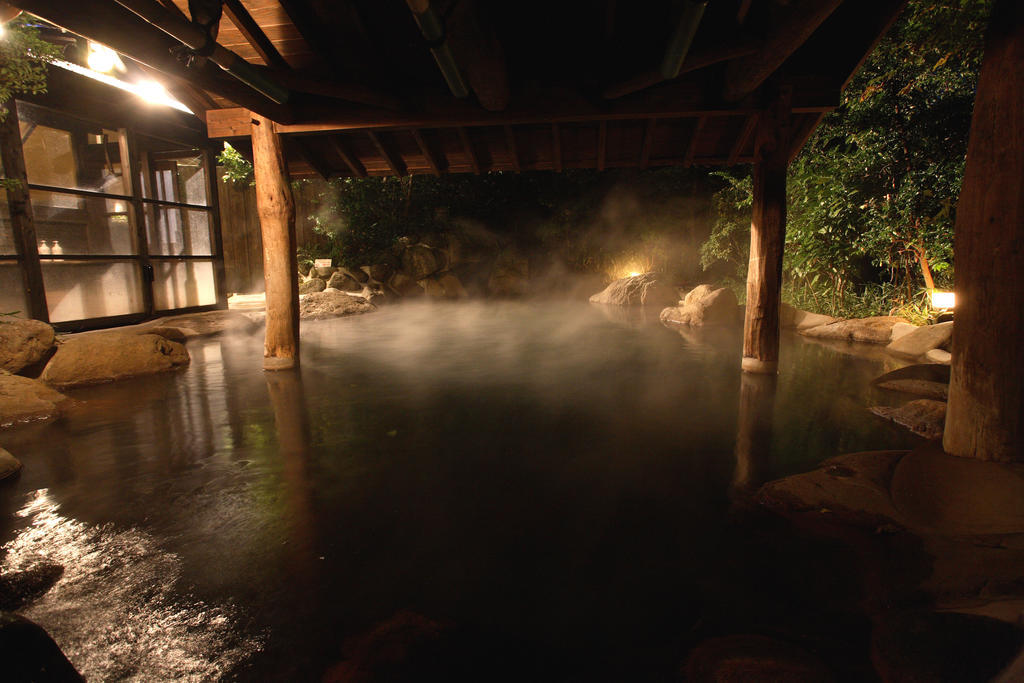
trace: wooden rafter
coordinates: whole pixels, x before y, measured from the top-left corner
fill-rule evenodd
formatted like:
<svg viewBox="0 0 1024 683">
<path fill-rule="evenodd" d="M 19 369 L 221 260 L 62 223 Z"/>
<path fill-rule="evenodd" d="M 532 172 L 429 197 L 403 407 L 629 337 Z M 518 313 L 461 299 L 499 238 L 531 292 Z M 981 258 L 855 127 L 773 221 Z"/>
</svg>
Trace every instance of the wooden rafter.
<svg viewBox="0 0 1024 683">
<path fill-rule="evenodd" d="M 295 118 L 289 107 L 275 103 L 266 96 L 211 66 L 188 68 L 173 56 L 172 50 L 180 47 L 180 43 L 128 10 L 115 3 L 66 2 L 62 0 L 18 0 L 18 7 L 71 32 L 101 43 L 140 63 L 145 64 L 165 74 L 186 80 L 203 89 L 221 96 L 253 111 L 262 113 L 278 122 L 289 122 Z"/>
<path fill-rule="evenodd" d="M 734 165 L 738 162 L 743 149 L 747 146 L 751 136 L 756 128 L 759 118 L 757 114 L 750 114 L 747 118 L 742 129 L 733 146 L 728 159 L 728 165 Z"/>
<path fill-rule="evenodd" d="M 769 35 L 757 52 L 746 57 L 732 61 L 727 65 L 723 95 L 727 101 L 737 101 L 752 93 L 796 51 L 842 2 L 842 0 L 796 0 L 775 9 Z"/>
<path fill-rule="evenodd" d="M 359 178 L 363 178 L 367 177 L 366 169 L 356 156 L 350 151 L 347 144 L 338 136 L 331 136 L 327 138 L 327 142 L 334 152 L 349 169 L 352 175 Z"/>
<path fill-rule="evenodd" d="M 307 142 L 301 137 L 297 136 L 291 138 L 289 141 L 301 158 L 322 178 L 326 180 L 330 178 L 332 174 L 331 168 Z"/>
<path fill-rule="evenodd" d="M 660 87 L 656 93 L 643 93 L 611 103 L 597 103 L 577 92 L 563 88 L 554 88 L 516 99 L 506 111 L 489 112 L 472 103 L 448 97 L 423 99 L 415 109 L 388 111 L 335 102 L 304 104 L 301 110 L 303 123 L 290 124 L 280 130 L 286 133 L 304 133 L 359 129 L 422 129 L 530 124 L 549 125 L 553 123 L 590 122 L 655 118 L 668 119 L 701 116 L 744 116 L 758 109 L 754 103 L 723 104 L 709 98 L 703 89 L 685 81 Z M 211 137 L 245 136 L 249 124 L 249 114 L 243 108 L 214 110 L 206 116 Z M 794 114 L 830 111 L 837 105 L 837 90 L 831 85 L 818 88 L 805 86 L 794 93 Z"/>
<path fill-rule="evenodd" d="M 410 131 L 412 135 L 423 155 L 427 165 L 433 175 L 438 176 L 441 174 L 440 167 L 435 157 L 423 136 L 419 130 L 414 129 Z"/>
<path fill-rule="evenodd" d="M 373 131 L 367 131 L 367 135 L 380 155 L 384 160 L 393 174 L 399 176 L 406 175 L 406 167 L 400 156 L 396 156 L 386 148 L 378 134 Z"/>
<path fill-rule="evenodd" d="M 819 115 L 807 116 L 804 122 L 793 135 L 792 146 L 789 155 L 789 161 L 792 162 L 800 152 L 818 126 L 825 114 L 817 114 Z"/>
<path fill-rule="evenodd" d="M 334 68 L 342 68 L 344 60 L 340 56 L 337 42 L 317 16 L 312 5 L 304 0 L 277 0 L 280 5 L 305 42 L 315 54 L 324 56 Z"/>
<path fill-rule="evenodd" d="M 506 144 L 511 164 L 514 171 L 519 172 L 521 171 L 521 167 L 514 131 L 511 126 L 505 124 L 504 128 Z"/>
<path fill-rule="evenodd" d="M 290 66 L 249 13 L 240 0 L 224 0 L 224 12 L 246 40 L 268 66 L 284 70 L 289 70 Z"/>
<path fill-rule="evenodd" d="M 468 133 L 465 127 L 458 127 L 458 133 L 464 150 L 474 174 L 480 174 L 480 164 Z"/>
</svg>

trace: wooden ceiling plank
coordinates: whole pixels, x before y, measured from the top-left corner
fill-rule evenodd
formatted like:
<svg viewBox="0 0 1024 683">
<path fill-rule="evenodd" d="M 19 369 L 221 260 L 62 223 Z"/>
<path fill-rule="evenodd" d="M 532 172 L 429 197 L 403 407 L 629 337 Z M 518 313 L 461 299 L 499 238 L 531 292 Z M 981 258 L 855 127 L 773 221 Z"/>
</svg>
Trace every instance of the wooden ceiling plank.
<svg viewBox="0 0 1024 683">
<path fill-rule="evenodd" d="M 326 26 L 317 17 L 310 4 L 301 0 L 276 0 L 311 50 L 313 54 L 325 58 L 334 68 L 339 69 L 344 67 L 344 62 L 339 52 L 337 43 L 327 31 Z"/>
<path fill-rule="evenodd" d="M 290 69 L 289 65 L 280 54 L 272 42 L 252 17 L 240 0 L 224 0 L 224 12 L 248 43 L 268 66 L 286 70 Z"/>
<path fill-rule="evenodd" d="M 521 166 L 514 131 L 510 125 L 505 125 L 504 128 L 506 144 L 509 156 L 510 162 L 514 171 L 518 173 L 521 171 Z"/>
<path fill-rule="evenodd" d="M 473 173 L 479 175 L 481 171 L 479 162 L 468 133 L 465 127 L 460 126 L 457 130 L 465 153 L 467 157 Z"/>
<path fill-rule="evenodd" d="M 329 179 L 333 175 L 331 167 L 323 161 L 323 160 L 302 137 L 294 136 L 286 139 L 290 145 L 295 149 L 298 154 L 319 176 L 325 180 Z"/>
<path fill-rule="evenodd" d="M 281 123 L 295 120 L 291 108 L 274 102 L 264 95 L 208 64 L 204 68 L 196 67 L 188 68 L 174 57 L 171 50 L 178 47 L 181 43 L 128 10 L 115 3 L 98 3 L 66 2 L 62 0 L 18 0 L 18 7 L 69 31 L 105 45 L 138 62 L 149 66 L 165 74 L 189 81 L 201 88 Z"/>
<path fill-rule="evenodd" d="M 363 178 L 367 177 L 367 173 L 366 169 L 356 156 L 352 153 L 348 146 L 340 137 L 335 135 L 327 137 L 327 143 L 349 169 L 352 175 L 359 178 Z"/>
<path fill-rule="evenodd" d="M 440 167 L 434 155 L 430 149 L 426 141 L 421 133 L 418 129 L 411 129 L 411 133 L 423 155 L 426 163 L 431 173 L 435 176 L 441 175 Z"/>
<path fill-rule="evenodd" d="M 389 151 L 383 143 L 378 134 L 373 131 L 366 131 L 367 135 L 380 155 L 394 175 L 402 176 L 407 174 L 406 166 L 400 157 L 395 155 Z"/>
</svg>

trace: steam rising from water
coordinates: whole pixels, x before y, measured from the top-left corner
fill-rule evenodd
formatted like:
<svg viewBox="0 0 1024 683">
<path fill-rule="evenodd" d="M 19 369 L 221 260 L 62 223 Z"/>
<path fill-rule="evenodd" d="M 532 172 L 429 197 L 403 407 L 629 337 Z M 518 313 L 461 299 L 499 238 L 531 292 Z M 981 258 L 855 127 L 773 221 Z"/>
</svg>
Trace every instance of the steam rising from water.
<svg viewBox="0 0 1024 683">
<path fill-rule="evenodd" d="M 135 529 L 115 530 L 111 525 L 93 526 L 59 514 L 59 506 L 49 498 L 47 489 L 38 489 L 17 514 L 30 522 L 4 549 L 7 553 L 0 570 L 4 573 L 27 569 L 43 560 L 64 565 L 64 574 L 49 592 L 22 612 L 47 630 L 79 671 L 89 680 L 208 680 L 218 678 L 263 646 L 261 640 L 238 635 L 238 613 L 232 605 L 214 606 L 197 600 L 185 601 L 172 597 L 172 590 L 181 575 L 181 561 L 176 555 L 162 551 L 148 534 Z"/>
</svg>

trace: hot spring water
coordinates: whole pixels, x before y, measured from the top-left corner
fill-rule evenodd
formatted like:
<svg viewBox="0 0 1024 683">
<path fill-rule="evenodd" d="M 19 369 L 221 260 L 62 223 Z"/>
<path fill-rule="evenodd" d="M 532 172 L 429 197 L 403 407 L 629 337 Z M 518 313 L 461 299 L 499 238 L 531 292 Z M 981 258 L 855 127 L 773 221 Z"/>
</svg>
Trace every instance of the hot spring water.
<svg viewBox="0 0 1024 683">
<path fill-rule="evenodd" d="M 59 583 L 23 613 L 46 628 L 88 679 L 237 678 L 352 680 L 353 666 L 412 666 L 423 679 L 436 670 L 477 680 L 656 679 L 672 674 L 695 641 L 708 635 L 755 631 L 766 623 L 806 631 L 820 628 L 824 595 L 842 596 L 856 584 L 843 554 L 778 531 L 783 522 L 757 512 L 750 495 L 762 481 L 809 469 L 827 457 L 845 452 L 907 445 L 910 438 L 870 415 L 865 407 L 883 399 L 868 384 L 887 367 L 785 334 L 777 390 L 769 383 L 741 385 L 739 329 L 679 333 L 578 303 L 402 305 L 364 316 L 303 324 L 301 374 L 262 372 L 262 336 L 193 340 L 188 371 L 74 391 L 83 402 L 62 422 L 6 430 L 3 445 L 26 463 L 20 480 L 1 489 L 5 572 L 47 560 L 66 567 Z M 859 624 L 831 620 L 832 627 L 859 637 Z"/>
</svg>

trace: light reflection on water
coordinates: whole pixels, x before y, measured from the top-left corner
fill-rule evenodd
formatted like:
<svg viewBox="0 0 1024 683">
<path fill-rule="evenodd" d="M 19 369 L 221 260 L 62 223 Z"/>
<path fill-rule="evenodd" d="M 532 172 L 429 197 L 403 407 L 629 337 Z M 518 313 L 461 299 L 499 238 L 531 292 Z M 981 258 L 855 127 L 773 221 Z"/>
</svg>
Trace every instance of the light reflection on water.
<svg viewBox="0 0 1024 683">
<path fill-rule="evenodd" d="M 137 529 L 117 530 L 110 525 L 94 526 L 63 516 L 45 488 L 36 491 L 16 514 L 29 524 L 2 548 L 6 553 L 0 572 L 5 573 L 28 569 L 41 562 L 54 562 L 65 568 L 61 579 L 44 596 L 22 611 L 24 615 L 45 627 L 79 671 L 89 680 L 208 680 L 220 677 L 262 647 L 260 638 L 238 636 L 236 609 L 229 605 L 211 605 L 174 594 L 180 574 L 181 558 L 161 550 L 155 539 Z"/>
<path fill-rule="evenodd" d="M 859 359 L 786 335 L 778 386 L 740 388 L 740 330 L 702 330 L 681 335 L 653 323 L 578 304 L 400 306 L 360 317 L 304 324 L 302 373 L 263 374 L 261 336 L 191 341 L 192 366 L 183 373 L 79 390 L 83 405 L 62 422 L 9 430 L 2 444 L 26 463 L 21 480 L 0 493 L 0 510 L 9 516 L 2 538 L 13 538 L 4 567 L 22 566 L 44 553 L 66 566 L 63 580 L 26 614 L 49 630 L 87 677 L 215 677 L 228 670 L 244 678 L 316 678 L 346 656 L 346 644 L 397 614 L 412 612 L 475 634 L 471 651 L 515 662 L 526 677 L 554 662 L 578 672 L 580 651 L 594 670 L 617 671 L 602 656 L 640 677 L 633 653 L 674 639 L 693 624 L 746 619 L 776 597 L 765 585 L 745 522 L 733 520 L 735 496 L 749 494 L 764 480 L 807 469 L 838 452 L 903 446 L 909 439 L 865 411 L 879 397 L 867 382 L 886 368 L 877 360 Z"/>
</svg>

